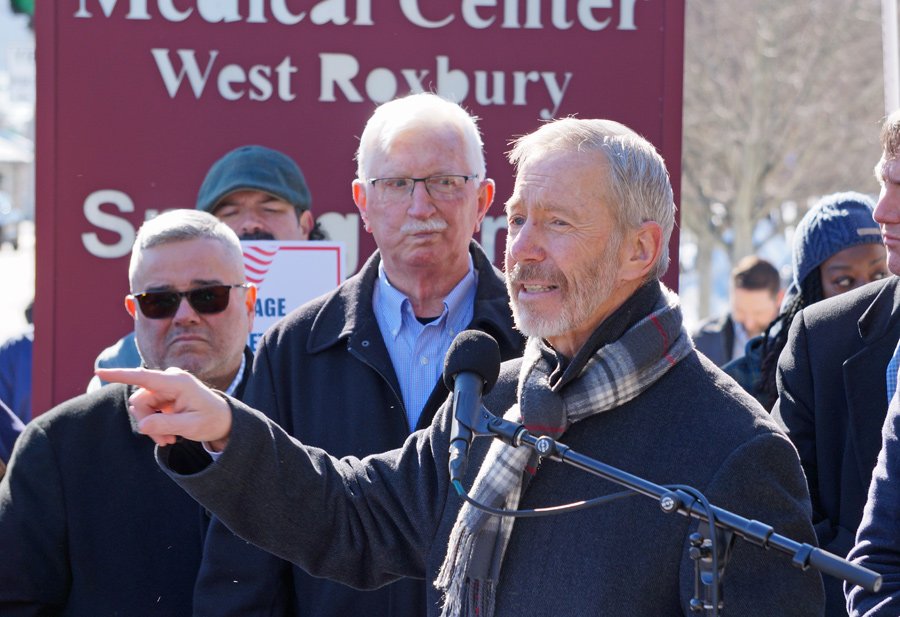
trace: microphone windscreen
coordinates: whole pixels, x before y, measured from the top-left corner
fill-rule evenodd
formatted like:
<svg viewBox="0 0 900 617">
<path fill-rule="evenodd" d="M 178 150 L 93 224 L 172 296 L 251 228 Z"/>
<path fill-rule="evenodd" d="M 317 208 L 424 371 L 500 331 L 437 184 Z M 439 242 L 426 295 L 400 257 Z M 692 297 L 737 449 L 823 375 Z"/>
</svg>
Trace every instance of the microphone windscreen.
<svg viewBox="0 0 900 617">
<path fill-rule="evenodd" d="M 457 335 L 451 344 L 445 357 L 443 377 L 448 390 L 453 391 L 456 375 L 462 372 L 471 372 L 480 376 L 484 382 L 482 393 L 486 395 L 497 381 L 501 360 L 498 344 L 494 338 L 480 330 L 465 330 Z"/>
</svg>

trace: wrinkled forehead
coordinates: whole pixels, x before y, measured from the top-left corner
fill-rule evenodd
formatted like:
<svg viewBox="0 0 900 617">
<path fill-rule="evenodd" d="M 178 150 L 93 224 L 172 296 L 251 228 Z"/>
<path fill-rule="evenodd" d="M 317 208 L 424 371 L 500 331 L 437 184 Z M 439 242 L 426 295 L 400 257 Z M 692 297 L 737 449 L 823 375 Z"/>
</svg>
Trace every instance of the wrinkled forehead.
<svg viewBox="0 0 900 617">
<path fill-rule="evenodd" d="M 589 198 L 601 200 L 609 197 L 609 164 L 604 154 L 596 151 L 547 150 L 539 153 L 534 153 L 520 163 L 516 172 L 513 194 L 507 204 L 518 199 L 537 198 L 546 199 L 555 194 L 564 200 L 569 197 L 574 198 Z"/>
<path fill-rule="evenodd" d="M 423 156 L 442 153 L 442 156 L 458 158 L 468 161 L 468 155 L 469 145 L 461 128 L 450 122 L 429 121 L 425 122 L 420 121 L 412 124 L 389 127 L 385 127 L 378 139 L 374 140 L 371 155 L 373 161 L 381 162 L 385 159 L 390 159 L 398 150 L 411 148 L 419 150 Z"/>
</svg>

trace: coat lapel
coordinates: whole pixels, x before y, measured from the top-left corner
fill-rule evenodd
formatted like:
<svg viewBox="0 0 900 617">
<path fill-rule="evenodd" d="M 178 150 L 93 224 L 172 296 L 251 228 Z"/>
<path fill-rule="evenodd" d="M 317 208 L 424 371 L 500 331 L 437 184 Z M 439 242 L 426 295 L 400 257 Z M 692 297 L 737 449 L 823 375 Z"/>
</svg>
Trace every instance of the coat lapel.
<svg viewBox="0 0 900 617">
<path fill-rule="evenodd" d="M 881 429 L 887 409 L 885 370 L 900 337 L 900 287 L 895 276 L 883 287 L 857 323 L 863 345 L 862 349 L 845 361 L 843 369 L 849 419 L 847 440 L 851 451 L 856 453 L 856 462 L 862 486 L 868 486 L 881 444 Z"/>
<path fill-rule="evenodd" d="M 380 252 L 376 250 L 357 274 L 345 281 L 323 305 L 316 316 L 307 341 L 307 352 L 312 355 L 336 344 L 346 344 L 348 351 L 381 375 L 392 389 L 397 399 L 402 403 L 402 397 L 398 379 L 377 322 L 372 305 L 374 289 L 377 282 Z M 346 343 L 341 343 L 342 339 L 346 339 Z"/>
</svg>

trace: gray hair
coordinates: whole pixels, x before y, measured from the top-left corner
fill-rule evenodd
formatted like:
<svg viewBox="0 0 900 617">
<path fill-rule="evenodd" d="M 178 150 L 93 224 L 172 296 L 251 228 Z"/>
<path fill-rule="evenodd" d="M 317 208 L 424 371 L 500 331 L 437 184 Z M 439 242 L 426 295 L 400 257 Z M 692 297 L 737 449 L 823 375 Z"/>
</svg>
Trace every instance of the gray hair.
<svg viewBox="0 0 900 617">
<path fill-rule="evenodd" d="M 481 180 L 485 180 L 486 166 L 483 150 L 483 141 L 477 124 L 478 118 L 469 114 L 459 105 L 435 94 L 426 92 L 411 95 L 393 100 L 378 106 L 364 128 L 356 155 L 357 165 L 357 176 L 359 180 L 367 180 L 368 164 L 375 149 L 386 150 L 397 135 L 416 129 L 437 125 L 456 128 L 467 145 L 466 159 L 473 168 L 464 173 L 476 173 Z"/>
<path fill-rule="evenodd" d="M 611 120 L 564 118 L 545 124 L 537 131 L 514 140 L 507 158 L 518 169 L 532 157 L 551 151 L 574 152 L 601 152 L 609 163 L 609 178 L 598 178 L 608 181 L 613 204 L 613 216 L 620 230 L 635 229 L 645 222 L 654 220 L 662 229 L 662 249 L 655 268 L 649 275 L 658 279 L 664 275 L 669 265 L 669 240 L 674 227 L 675 206 L 673 192 L 664 161 L 651 143 L 623 124 Z"/>
<path fill-rule="evenodd" d="M 139 229 L 133 246 L 129 268 L 129 282 L 133 281 L 133 277 L 143 250 L 171 243 L 199 239 L 213 239 L 223 244 L 236 264 L 241 264 L 241 274 L 243 278 L 243 253 L 238 237 L 232 229 L 208 212 L 188 209 L 178 209 L 165 212 L 145 222 Z"/>
</svg>

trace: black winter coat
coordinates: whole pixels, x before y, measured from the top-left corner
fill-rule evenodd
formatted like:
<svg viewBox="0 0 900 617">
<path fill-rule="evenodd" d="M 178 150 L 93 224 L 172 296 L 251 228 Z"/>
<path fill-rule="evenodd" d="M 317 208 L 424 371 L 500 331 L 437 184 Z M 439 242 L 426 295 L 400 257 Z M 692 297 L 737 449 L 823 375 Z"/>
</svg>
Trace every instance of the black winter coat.
<svg viewBox="0 0 900 617">
<path fill-rule="evenodd" d="M 190 617 L 194 582 L 200 565 L 204 533 L 209 521 L 201 507 L 160 471 L 153 458 L 154 442 L 138 432 L 127 410 L 129 387 L 113 384 L 69 400 L 32 420 L 18 440 L 6 475 L 0 483 L 0 614 L 4 617 L 58 616 L 63 617 Z M 246 377 L 234 394 L 241 397 Z"/>
</svg>

